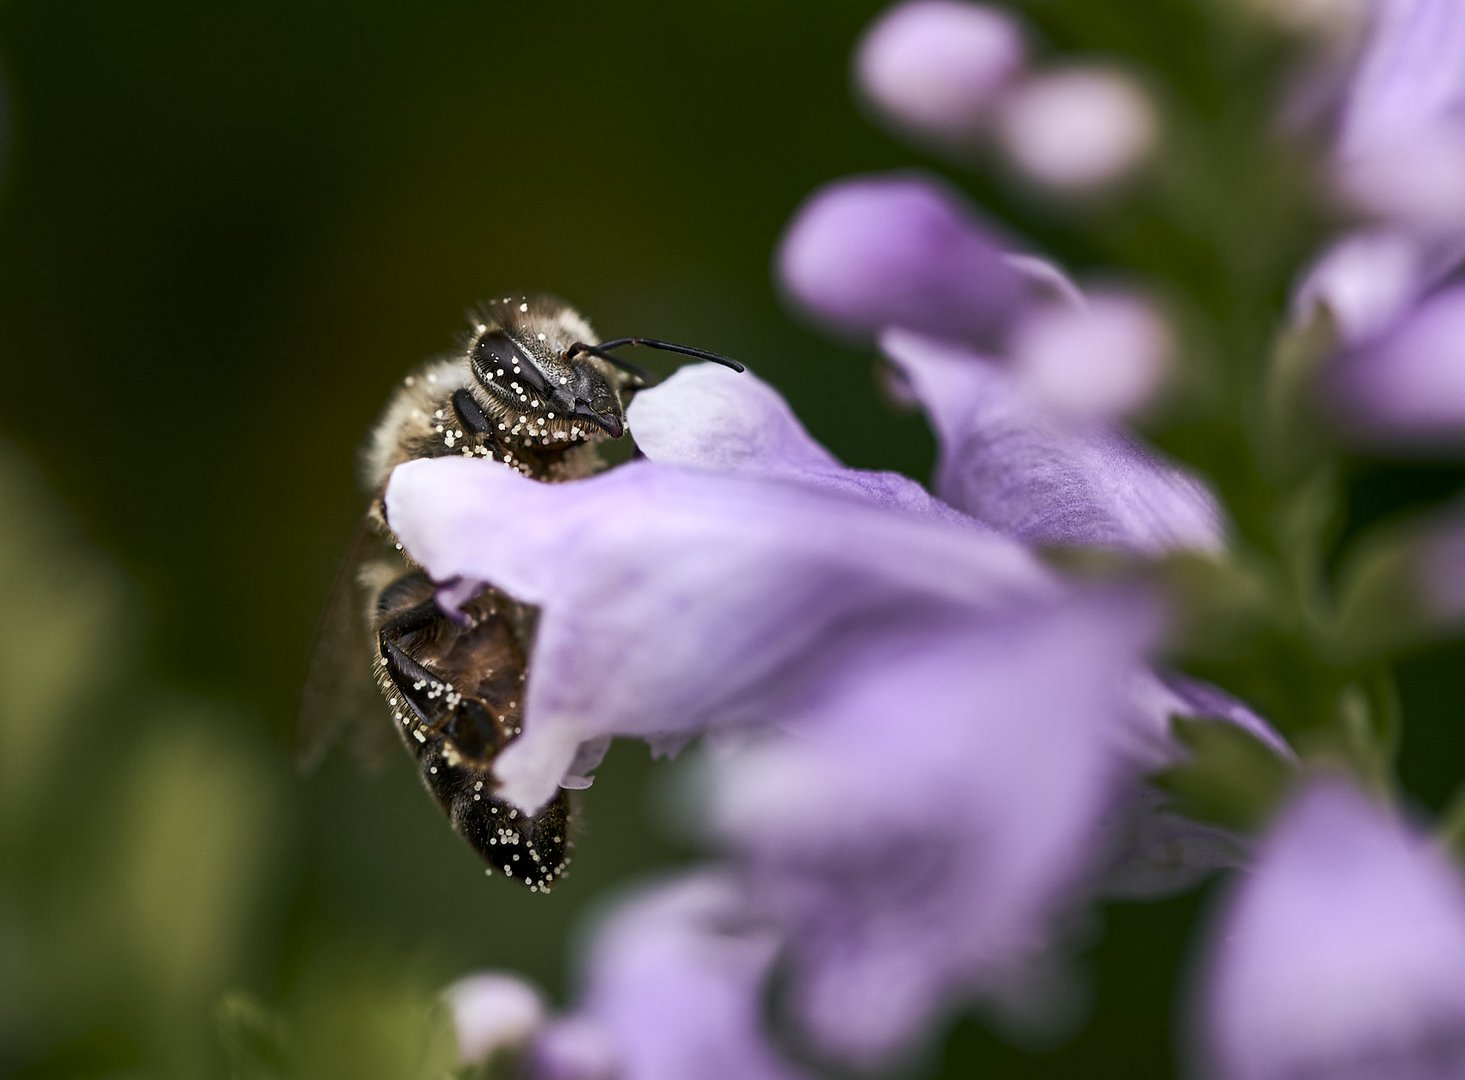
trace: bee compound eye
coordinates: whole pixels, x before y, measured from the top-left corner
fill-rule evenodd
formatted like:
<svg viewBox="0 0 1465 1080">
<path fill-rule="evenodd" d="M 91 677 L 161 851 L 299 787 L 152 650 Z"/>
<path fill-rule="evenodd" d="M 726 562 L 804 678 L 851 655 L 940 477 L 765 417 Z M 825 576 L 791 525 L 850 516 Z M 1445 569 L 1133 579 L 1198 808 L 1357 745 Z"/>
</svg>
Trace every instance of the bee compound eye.
<svg viewBox="0 0 1465 1080">
<path fill-rule="evenodd" d="M 483 373 L 496 374 L 500 368 L 507 374 L 511 373 L 514 367 L 522 366 L 522 358 L 517 348 L 507 335 L 498 330 L 484 335 L 475 343 L 472 356 L 474 363 Z"/>
<path fill-rule="evenodd" d="M 472 359 L 481 382 L 519 381 L 537 393 L 548 394 L 550 383 L 536 362 L 503 331 L 494 331 L 481 337 L 474 346 Z"/>
</svg>

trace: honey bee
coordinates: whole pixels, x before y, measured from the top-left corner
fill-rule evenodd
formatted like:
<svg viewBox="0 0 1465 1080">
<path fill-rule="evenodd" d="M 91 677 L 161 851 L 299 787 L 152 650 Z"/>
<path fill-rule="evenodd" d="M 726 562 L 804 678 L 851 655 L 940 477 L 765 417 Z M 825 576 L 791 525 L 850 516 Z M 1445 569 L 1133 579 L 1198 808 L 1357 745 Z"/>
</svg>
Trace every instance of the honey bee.
<svg viewBox="0 0 1465 1080">
<path fill-rule="evenodd" d="M 450 615 L 437 602 L 441 585 L 413 563 L 391 530 L 383 498 L 392 469 L 409 460 L 459 455 L 497 461 L 543 483 L 581 478 L 606 467 L 601 445 L 626 434 L 625 406 L 633 392 L 651 382 L 647 372 L 616 355 L 615 350 L 636 344 L 710 360 L 742 372 L 742 365 L 719 354 L 653 339 L 625 338 L 597 343 L 588 321 L 561 300 L 540 296 L 505 296 L 480 308 L 457 352 L 429 361 L 403 380 L 371 435 L 363 456 L 363 483 L 371 497 L 362 537 L 381 551 L 359 562 L 354 584 L 364 607 L 371 674 L 402 743 L 416 760 L 423 781 L 456 830 L 488 865 L 537 892 L 548 892 L 567 869 L 570 843 L 570 807 L 564 790 L 532 816 L 495 796 L 493 760 L 519 733 L 534 636 L 535 610 L 495 588 L 485 586 Z M 302 720 L 312 723 L 311 699 L 328 698 L 338 714 L 344 690 L 312 672 Z"/>
</svg>

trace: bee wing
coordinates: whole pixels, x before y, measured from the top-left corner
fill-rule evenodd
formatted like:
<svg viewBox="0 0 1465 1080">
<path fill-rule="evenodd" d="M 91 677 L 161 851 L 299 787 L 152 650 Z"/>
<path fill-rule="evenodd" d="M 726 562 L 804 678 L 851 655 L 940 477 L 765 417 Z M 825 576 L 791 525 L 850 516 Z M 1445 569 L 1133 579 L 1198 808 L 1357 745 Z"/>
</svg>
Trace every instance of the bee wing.
<svg viewBox="0 0 1465 1080">
<path fill-rule="evenodd" d="M 300 698 L 298 733 L 298 760 L 303 772 L 317 768 L 337 742 L 346 742 L 350 754 L 368 771 L 374 771 L 386 758 L 395 739 L 371 670 L 375 649 L 365 611 L 365 596 L 357 578 L 370 548 L 370 523 L 363 518 L 337 571 L 327 602 L 316 628 L 315 641 Z"/>
</svg>

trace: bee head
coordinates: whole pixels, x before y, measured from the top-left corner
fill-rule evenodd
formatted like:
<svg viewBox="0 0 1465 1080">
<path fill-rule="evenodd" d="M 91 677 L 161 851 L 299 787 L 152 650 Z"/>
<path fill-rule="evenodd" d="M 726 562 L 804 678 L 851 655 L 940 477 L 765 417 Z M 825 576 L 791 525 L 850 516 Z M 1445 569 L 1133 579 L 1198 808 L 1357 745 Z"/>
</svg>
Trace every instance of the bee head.
<svg viewBox="0 0 1465 1080">
<path fill-rule="evenodd" d="M 625 432 L 625 418 L 620 389 L 629 378 L 603 359 L 572 348 L 580 338 L 591 336 L 588 324 L 570 309 L 538 299 L 507 300 L 488 313 L 493 318 L 478 325 L 467 356 L 476 380 L 497 408 L 502 421 L 521 435 L 579 439 L 597 431 L 616 439 Z"/>
<path fill-rule="evenodd" d="M 613 351 L 629 346 L 644 346 L 709 361 L 743 372 L 743 365 L 721 354 L 657 339 L 633 337 L 591 344 L 595 339 L 589 325 L 577 312 L 552 297 L 508 297 L 486 306 L 467 349 L 474 376 L 489 399 L 504 430 L 517 437 L 580 441 L 601 433 L 617 439 L 626 431 L 622 391 L 652 384 L 650 374 Z"/>
</svg>

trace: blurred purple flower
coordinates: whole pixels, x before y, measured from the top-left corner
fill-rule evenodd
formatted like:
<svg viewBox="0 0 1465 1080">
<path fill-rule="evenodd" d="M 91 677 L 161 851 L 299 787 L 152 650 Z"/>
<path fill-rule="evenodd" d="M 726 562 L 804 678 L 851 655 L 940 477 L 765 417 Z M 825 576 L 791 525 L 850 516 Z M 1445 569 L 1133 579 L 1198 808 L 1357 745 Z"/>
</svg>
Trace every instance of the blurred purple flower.
<svg viewBox="0 0 1465 1080">
<path fill-rule="evenodd" d="M 546 1021 L 547 1011 L 543 997 L 538 991 L 515 976 L 497 973 L 484 973 L 462 979 L 450 986 L 445 993 L 457 1036 L 460 1063 L 464 1065 L 481 1064 L 501 1055 L 516 1053 L 534 1037 Z"/>
<path fill-rule="evenodd" d="M 1331 399 L 1351 416 L 1355 433 L 1403 448 L 1418 446 L 1428 448 L 1458 443 L 1465 438 L 1465 286 L 1456 285 L 1439 291 L 1418 303 L 1408 315 L 1364 347 L 1341 355 L 1332 374 Z"/>
<path fill-rule="evenodd" d="M 1309 269 L 1294 297 L 1292 319 L 1301 323 L 1312 317 L 1318 305 L 1325 305 L 1343 345 L 1362 346 L 1385 332 L 1449 266 L 1432 265 L 1416 239 L 1403 231 L 1386 228 L 1372 228 L 1348 234 L 1331 244 Z"/>
<path fill-rule="evenodd" d="M 727 877 L 709 874 L 684 878 L 638 893 L 616 907 L 596 928 L 583 959 L 582 987 L 570 1022 L 550 1026 L 530 1054 L 531 1080 L 589 1080 L 600 1075 L 638 1080 L 716 1080 L 725 1076 L 749 1080 L 796 1080 L 806 1074 L 778 1056 L 762 1030 L 763 996 L 779 944 L 773 933 L 749 923 L 740 889 Z M 614 1070 L 582 1071 L 598 1041 L 600 1058 Z"/>
<path fill-rule="evenodd" d="M 1323 304 L 1340 334 L 1340 354 L 1325 372 L 1325 397 L 1354 437 L 1382 446 L 1437 448 L 1465 441 L 1465 406 L 1461 406 L 1465 361 L 1454 342 L 1460 294 L 1447 284 L 1465 261 L 1465 7 L 1451 0 L 1382 0 L 1374 5 L 1369 33 L 1343 93 L 1338 120 L 1336 163 L 1341 185 L 1379 221 L 1337 240 L 1308 272 L 1299 290 L 1293 319 L 1306 324 Z"/>
<path fill-rule="evenodd" d="M 1113 68 L 1083 67 L 1032 75 L 1015 88 L 1000 105 L 997 129 L 999 143 L 1019 171 L 1042 186 L 1064 193 L 1079 193 L 1108 188 L 1132 173 L 1150 154 L 1158 139 L 1158 118 L 1147 94 L 1132 76 Z"/>
<path fill-rule="evenodd" d="M 1377 0 L 1372 6 L 1372 24 L 1345 96 L 1339 121 L 1338 158 L 1344 186 L 1365 205 L 1396 221 L 1429 230 L 1465 228 L 1465 80 L 1465 8 L 1455 0 Z"/>
<path fill-rule="evenodd" d="M 1009 340 L 1009 366 L 1025 389 L 1060 417 L 1067 416 L 1076 421 L 1117 421 L 1139 412 L 1154 399 L 1167 374 L 1173 348 L 1169 326 L 1153 304 L 1132 290 L 1101 288 L 1089 292 L 1076 303 L 1065 301 L 1031 304 L 1014 327 Z"/>
<path fill-rule="evenodd" d="M 1107 188 L 1130 173 L 1147 157 L 1157 140 L 1158 121 L 1150 99 L 1132 76 L 1113 68 L 1094 65 L 1045 71 L 1030 64 L 1023 27 L 1008 13 L 989 6 L 953 0 L 912 0 L 891 9 L 871 25 L 856 55 L 856 84 L 875 111 L 905 134 L 965 157 L 981 143 L 995 144 L 1026 179 L 1058 192 L 1075 193 Z M 904 322 L 886 323 L 934 331 Z"/>
<path fill-rule="evenodd" d="M 540 1012 L 532 1029 L 519 1037 L 521 1075 L 527 1080 L 796 1080 L 808 1074 L 781 1059 L 761 1030 L 764 989 L 779 946 L 775 935 L 748 922 L 740 889 L 726 876 L 706 872 L 647 888 L 624 899 L 599 920 L 580 959 L 580 990 L 574 1006 L 566 1015 L 552 1019 Z M 538 993 L 511 976 L 487 974 L 464 980 L 450 992 L 459 1040 L 465 1051 L 481 1033 L 516 1026 L 520 999 L 539 1002 Z"/>
<path fill-rule="evenodd" d="M 906 131 L 944 143 L 968 144 L 981 132 L 997 99 L 1020 73 L 1027 59 L 1023 31 L 1010 14 L 994 7 L 955 0 L 911 0 L 890 9 L 871 25 L 857 51 L 855 63 L 857 83 L 874 108 Z"/>
<path fill-rule="evenodd" d="M 1465 879 L 1433 844 L 1339 778 L 1314 779 L 1284 812 L 1267 837 L 1251 877 L 1239 882 L 1218 913 L 1206 954 L 1196 1014 L 1195 1074 L 1217 1080 L 1286 1080 L 1303 1077 L 1409 1080 L 1445 1080 L 1465 1075 Z"/>
<path fill-rule="evenodd" d="M 876 501 L 910 513 L 931 514 L 976 524 L 902 476 L 848 469 L 812 440 L 777 392 L 756 378 L 734 375 L 712 365 L 686 367 L 653 392 L 641 395 L 630 409 L 630 422 L 641 448 L 652 461 L 786 478 Z M 1116 851 L 1104 882 L 1104 892 L 1131 896 L 1167 894 L 1186 888 L 1214 869 L 1243 862 L 1245 847 L 1235 834 L 1194 824 L 1171 811 L 1160 792 L 1133 784 L 1116 794 Z M 1136 670 L 1132 678 L 1123 723 L 1108 725 L 1108 735 L 1132 770 L 1151 771 L 1177 764 L 1181 753 L 1170 732 L 1173 716 L 1216 718 L 1239 726 L 1288 760 L 1291 750 L 1269 725 L 1235 700 L 1200 682 Z M 1075 522 L 1073 530 L 1095 543 L 1113 533 L 1112 521 L 1130 514 L 1108 473 L 1114 459 L 1094 455 L 1082 438 L 1054 441 L 1039 459 L 1038 484 L 1045 470 L 1075 478 L 1078 486 L 1095 492 L 1086 507 L 1091 519 Z M 1039 405 L 1027 403 L 1014 414 L 1010 432 L 1021 445 L 1060 428 L 1061 420 L 1045 418 Z M 1169 472 L 1126 443 L 1127 452 L 1155 469 L 1155 482 L 1162 492 L 1175 485 L 1196 494 L 1209 514 L 1214 510 L 1207 493 L 1180 474 Z M 963 448 L 997 474 L 1004 472 L 1003 444 L 973 440 Z M 999 511 L 997 524 L 1005 526 L 1007 514 Z M 804 671 L 810 683 L 818 682 L 813 671 Z M 984 374 L 1003 382 L 1001 372 Z"/>
<path fill-rule="evenodd" d="M 998 239 L 960 195 L 929 177 L 898 174 L 842 179 L 815 192 L 796 213 L 784 237 L 777 259 L 779 279 L 793 302 L 820 325 L 841 336 L 867 340 L 891 325 L 958 340 L 978 342 L 992 339 L 1008 322 L 1025 288 L 1023 269 L 1005 257 Z"/>
<path fill-rule="evenodd" d="M 889 1063 L 954 1006 L 977 995 L 1003 1002 L 1021 990 L 1051 944 L 1056 920 L 1088 894 L 1111 841 L 1100 824 L 1115 795 L 1123 766 L 1115 753 L 1116 732 L 1126 721 L 1129 673 L 1140 664 L 1155 628 L 1154 612 L 1136 598 L 1106 594 L 1036 607 L 996 623 L 954 615 L 872 635 L 838 672 L 830 672 L 794 704 L 793 737 L 764 737 L 718 760 L 704 780 L 713 828 L 748 873 L 755 911 L 773 920 L 788 942 L 791 1009 L 821 1050 L 861 1064 Z"/>
</svg>

